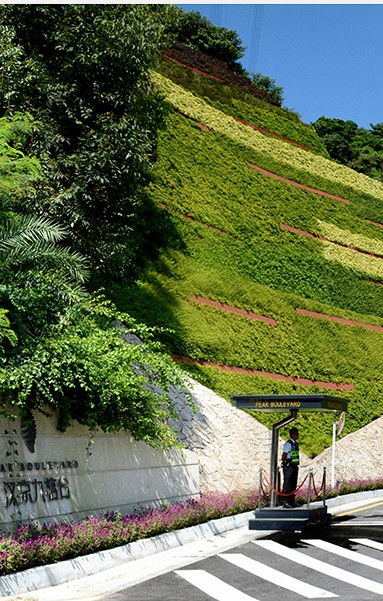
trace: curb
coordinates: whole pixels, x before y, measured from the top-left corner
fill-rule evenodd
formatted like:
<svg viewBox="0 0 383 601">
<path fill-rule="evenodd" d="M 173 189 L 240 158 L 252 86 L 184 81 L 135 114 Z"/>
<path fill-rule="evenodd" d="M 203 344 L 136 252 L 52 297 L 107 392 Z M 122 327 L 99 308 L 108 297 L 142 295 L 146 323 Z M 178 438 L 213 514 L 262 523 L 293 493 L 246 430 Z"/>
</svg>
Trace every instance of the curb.
<svg viewBox="0 0 383 601">
<path fill-rule="evenodd" d="M 334 510 L 344 508 L 344 506 L 353 504 L 357 503 L 363 506 L 365 502 L 371 499 L 383 499 L 383 489 L 377 489 L 375 490 L 367 491 L 363 491 L 355 493 L 351 493 L 332 498 L 326 500 L 326 504 L 329 510 L 334 509 Z M 322 505 L 322 501 L 318 501 L 311 503 L 311 506 L 316 507 Z"/>
<path fill-rule="evenodd" d="M 0 577 L 0 597 L 7 597 L 35 591 L 63 584 L 108 570 L 139 559 L 204 539 L 212 537 L 237 529 L 247 527 L 249 520 L 253 518 L 254 510 L 244 513 L 217 519 L 197 525 L 152 537 L 135 541 L 119 547 L 78 557 L 73 559 L 29 569 L 21 572 Z M 364 505 L 371 499 L 383 499 L 383 490 L 374 490 L 348 494 L 326 500 L 326 504 L 329 510 L 333 510 Z M 313 507 L 323 504 L 319 501 L 311 503 Z"/>
<path fill-rule="evenodd" d="M 43 588 L 51 587 L 98 573 L 141 558 L 180 546 L 221 534 L 225 532 L 246 526 L 253 515 L 253 511 L 217 519 L 198 525 L 155 536 L 151 538 L 139 540 L 119 547 L 52 564 L 31 568 L 21 572 L 0 577 L 0 595 L 3 597 L 36 591 Z"/>
</svg>

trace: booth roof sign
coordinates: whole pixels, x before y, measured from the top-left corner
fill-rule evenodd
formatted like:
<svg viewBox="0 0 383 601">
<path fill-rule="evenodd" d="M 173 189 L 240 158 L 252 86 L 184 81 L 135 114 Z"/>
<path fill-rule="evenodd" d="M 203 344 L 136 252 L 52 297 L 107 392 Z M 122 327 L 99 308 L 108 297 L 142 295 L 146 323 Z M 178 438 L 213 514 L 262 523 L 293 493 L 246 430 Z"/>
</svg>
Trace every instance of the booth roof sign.
<svg viewBox="0 0 383 601">
<path fill-rule="evenodd" d="M 251 395 L 240 394 L 232 396 L 237 408 L 244 409 L 250 409 L 254 411 L 274 412 L 279 413 L 292 410 L 308 412 L 309 411 L 347 411 L 348 400 L 332 396 L 322 394 L 296 395 Z"/>
</svg>

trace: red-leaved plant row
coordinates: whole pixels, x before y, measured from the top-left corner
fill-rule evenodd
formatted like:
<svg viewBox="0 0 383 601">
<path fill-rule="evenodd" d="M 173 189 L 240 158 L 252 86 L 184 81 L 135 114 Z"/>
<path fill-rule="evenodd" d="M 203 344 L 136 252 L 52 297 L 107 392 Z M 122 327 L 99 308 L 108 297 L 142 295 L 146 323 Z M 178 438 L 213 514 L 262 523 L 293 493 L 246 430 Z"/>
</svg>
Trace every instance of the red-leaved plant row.
<svg viewBox="0 0 383 601">
<path fill-rule="evenodd" d="M 65 520 L 60 523 L 48 522 L 41 524 L 34 522 L 21 525 L 15 534 L 3 533 L 0 537 L 0 575 L 5 575 L 42 565 L 50 564 L 127 544 L 131 542 L 203 523 L 215 519 L 252 511 L 261 505 L 268 504 L 269 491 L 253 490 L 232 491 L 228 493 L 208 492 L 182 503 L 171 504 L 167 503 L 155 508 L 139 507 L 130 514 L 123 515 L 119 512 L 110 511 L 98 516 L 90 515 L 81 522 Z M 331 498 L 347 494 L 383 488 L 383 479 L 342 481 L 334 487 L 326 486 L 326 498 Z M 301 487 L 297 495 L 297 502 L 308 502 L 308 486 Z M 310 493 L 311 501 L 317 500 L 311 488 Z M 318 499 L 323 498 L 323 491 L 319 491 Z"/>
<path fill-rule="evenodd" d="M 366 251 L 338 242 L 334 242 L 331 240 L 294 227 L 286 224 L 281 223 L 280 227 L 288 231 L 313 239 L 315 239 L 326 242 L 330 242 L 336 245 L 370 257 L 383 260 L 383 256 Z"/>
<path fill-rule="evenodd" d="M 176 62 L 186 68 L 196 71 L 201 74 L 217 80 L 228 85 L 234 86 L 243 90 L 248 93 L 269 103 L 276 106 L 281 106 L 280 102 L 270 97 L 266 91 L 256 88 L 250 79 L 229 69 L 225 62 L 193 49 L 177 42 L 172 47 L 167 49 L 163 56 L 167 59 Z"/>
<path fill-rule="evenodd" d="M 350 204 L 349 200 L 314 188 L 304 185 L 266 170 L 256 165 L 249 163 L 249 167 L 257 171 L 273 178 L 277 179 L 294 186 L 316 194 L 331 198 L 338 201 L 348 204 Z"/>
<path fill-rule="evenodd" d="M 208 367 L 212 367 L 218 370 L 227 372 L 240 373 L 246 375 L 253 375 L 270 378 L 275 380 L 286 381 L 305 386 L 310 386 L 315 385 L 321 388 L 336 390 L 354 390 L 354 384 L 348 383 L 326 382 L 291 376 L 258 370 L 230 365 L 225 365 L 203 360 L 191 359 L 193 358 L 173 354 L 172 357 L 174 361 L 182 363 L 199 365 Z"/>
<path fill-rule="evenodd" d="M 190 298 L 191 301 L 210 306 L 216 309 L 236 314 L 247 319 L 251 319 L 264 322 L 272 326 L 277 327 L 277 322 L 275 319 L 265 316 L 240 308 L 199 296 L 192 295 Z M 357 321 L 308 310 L 297 307 L 295 310 L 297 313 L 315 318 L 324 319 L 346 325 L 360 327 L 383 333 L 383 327 L 372 324 Z"/>
<path fill-rule="evenodd" d="M 253 129 L 272 136 L 287 142 L 294 145 L 298 146 L 306 150 L 313 151 L 313 148 L 307 146 L 303 144 L 290 139 L 270 131 L 250 123 L 246 121 L 236 117 L 233 117 L 236 121 L 241 123 L 244 125 L 249 127 Z"/>
</svg>

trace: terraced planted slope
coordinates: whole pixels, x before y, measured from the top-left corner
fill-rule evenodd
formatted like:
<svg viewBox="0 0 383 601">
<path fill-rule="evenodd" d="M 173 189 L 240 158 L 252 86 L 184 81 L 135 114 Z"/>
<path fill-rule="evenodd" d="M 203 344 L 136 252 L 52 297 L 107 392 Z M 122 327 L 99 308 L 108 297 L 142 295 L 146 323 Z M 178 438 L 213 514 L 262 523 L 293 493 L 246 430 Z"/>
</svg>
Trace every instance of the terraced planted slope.
<svg viewBox="0 0 383 601">
<path fill-rule="evenodd" d="M 256 112 L 250 101 L 247 112 L 244 100 L 238 101 L 238 114 L 227 114 L 217 108 L 217 102 L 199 96 L 157 73 L 152 77 L 174 108 L 166 131 L 161 133 L 155 179 L 150 188 L 152 199 L 171 214 L 180 236 L 179 248 L 163 254 L 160 260 L 149 268 L 136 290 L 120 288 L 118 304 L 149 324 L 173 328 L 173 333 L 163 333 L 163 341 L 174 356 L 197 379 L 229 400 L 233 393 L 335 393 L 351 400 L 344 433 L 356 430 L 382 414 L 383 402 L 383 228 L 376 226 L 383 222 L 383 185 L 334 162 L 314 150 L 321 145 L 310 133 L 312 151 L 236 121 Z M 316 454 L 331 443 L 333 415 L 306 414 L 299 417 L 302 449 L 309 455 Z M 268 424 L 276 422 L 276 417 L 258 414 L 257 418 Z M 287 126 L 281 128 L 280 135 L 286 137 Z M 281 109 L 277 119 L 284 121 Z M 262 112 L 258 99 L 256 111 Z"/>
<path fill-rule="evenodd" d="M 161 64 L 161 73 L 177 84 L 206 100 L 213 106 L 228 115 L 265 130 L 271 134 L 283 137 L 309 148 L 315 153 L 328 158 L 328 153 L 321 140 L 316 134 L 312 127 L 301 122 L 298 117 L 289 111 L 265 103 L 237 87 L 226 85 L 205 77 L 199 77 L 192 69 L 185 69 L 183 65 L 176 67 L 165 58 Z"/>
</svg>

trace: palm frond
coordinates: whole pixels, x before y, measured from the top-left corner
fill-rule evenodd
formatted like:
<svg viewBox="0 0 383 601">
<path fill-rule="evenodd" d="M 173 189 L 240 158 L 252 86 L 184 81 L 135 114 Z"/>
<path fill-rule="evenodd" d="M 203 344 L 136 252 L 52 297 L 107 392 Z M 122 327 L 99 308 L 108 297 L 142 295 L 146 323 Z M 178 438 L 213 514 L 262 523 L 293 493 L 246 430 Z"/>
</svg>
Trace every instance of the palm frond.
<svg viewBox="0 0 383 601">
<path fill-rule="evenodd" d="M 86 260 L 83 256 L 64 247 L 59 246 L 58 242 L 64 238 L 67 232 L 65 228 L 52 222 L 48 218 L 29 216 L 18 219 L 10 219 L 6 221 L 3 228 L 0 232 L 0 261 L 3 273 L 15 268 L 22 269 L 29 269 L 32 265 L 49 272 L 61 271 L 68 274 L 72 280 L 84 283 L 89 274 Z"/>
<path fill-rule="evenodd" d="M 67 274 L 70 279 L 84 283 L 89 276 L 89 272 L 86 260 L 79 254 L 57 246 L 40 243 L 33 246 L 11 251 L 7 254 L 7 269 L 27 269 L 35 265 L 40 269 L 48 273 L 51 272 L 57 274 L 59 271 Z"/>
<path fill-rule="evenodd" d="M 14 219 L 9 219 L 4 222 L 0 234 L 0 252 L 12 248 L 22 247 L 42 241 L 49 243 L 56 243 L 64 239 L 67 233 L 67 229 L 60 225 L 54 223 L 47 218 L 41 217 L 37 217 L 32 215 Z"/>
</svg>

